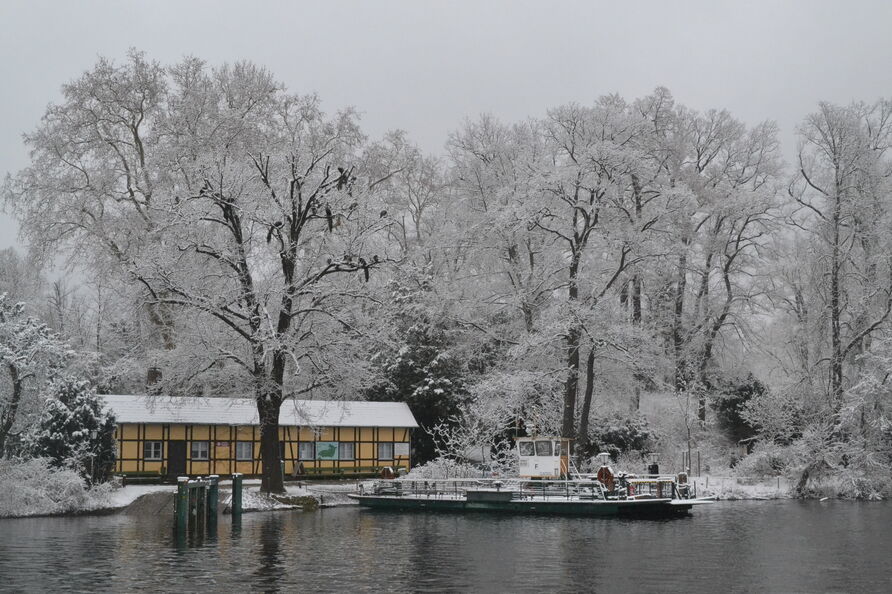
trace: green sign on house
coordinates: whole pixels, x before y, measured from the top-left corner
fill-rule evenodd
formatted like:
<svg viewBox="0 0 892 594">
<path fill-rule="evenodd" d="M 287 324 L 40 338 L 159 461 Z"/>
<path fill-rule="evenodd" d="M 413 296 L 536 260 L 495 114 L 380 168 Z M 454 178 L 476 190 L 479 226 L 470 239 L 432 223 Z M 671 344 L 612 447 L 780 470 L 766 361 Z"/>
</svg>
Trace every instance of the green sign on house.
<svg viewBox="0 0 892 594">
<path fill-rule="evenodd" d="M 316 458 L 319 460 L 338 460 L 338 442 L 316 442 Z"/>
</svg>

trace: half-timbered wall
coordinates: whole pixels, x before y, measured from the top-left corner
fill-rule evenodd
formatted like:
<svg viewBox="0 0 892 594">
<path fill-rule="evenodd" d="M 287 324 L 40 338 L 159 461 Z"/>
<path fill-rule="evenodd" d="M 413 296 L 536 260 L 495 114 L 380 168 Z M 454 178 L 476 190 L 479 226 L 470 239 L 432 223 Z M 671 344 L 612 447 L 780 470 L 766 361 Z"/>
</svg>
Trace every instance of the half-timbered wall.
<svg viewBox="0 0 892 594">
<path fill-rule="evenodd" d="M 156 424 L 119 424 L 115 433 L 119 448 L 116 468 L 117 472 L 159 472 L 166 475 L 169 464 L 169 441 L 184 441 L 186 454 L 186 474 L 195 475 L 242 473 L 248 475 L 259 475 L 261 471 L 260 452 L 260 428 L 254 426 Z M 358 468 L 387 465 L 409 469 L 408 445 L 411 431 L 407 428 L 339 427 L 313 428 L 293 427 L 280 427 L 280 445 L 287 475 L 295 474 L 297 464 L 303 464 L 304 468 Z M 354 460 L 299 459 L 300 443 L 343 442 L 354 443 Z M 145 456 L 145 443 L 159 440 L 162 444 L 161 460 L 148 460 Z M 208 460 L 192 460 L 192 442 L 208 442 Z M 237 442 L 251 442 L 253 450 L 253 461 L 237 460 Z M 404 444 L 402 447 L 394 445 L 393 458 L 378 458 L 379 444 Z"/>
</svg>

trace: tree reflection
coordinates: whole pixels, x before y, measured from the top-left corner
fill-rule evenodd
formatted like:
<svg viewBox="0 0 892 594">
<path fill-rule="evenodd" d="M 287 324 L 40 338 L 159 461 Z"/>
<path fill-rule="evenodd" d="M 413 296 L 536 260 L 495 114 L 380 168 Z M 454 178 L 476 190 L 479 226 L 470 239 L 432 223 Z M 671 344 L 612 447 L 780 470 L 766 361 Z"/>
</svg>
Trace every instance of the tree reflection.
<svg viewBox="0 0 892 594">
<path fill-rule="evenodd" d="M 268 592 L 278 592 L 285 573 L 281 556 L 281 540 L 283 536 L 283 518 L 278 514 L 269 514 L 263 520 L 259 529 L 260 548 L 259 553 L 259 564 L 254 574 L 258 579 L 259 589 Z"/>
</svg>

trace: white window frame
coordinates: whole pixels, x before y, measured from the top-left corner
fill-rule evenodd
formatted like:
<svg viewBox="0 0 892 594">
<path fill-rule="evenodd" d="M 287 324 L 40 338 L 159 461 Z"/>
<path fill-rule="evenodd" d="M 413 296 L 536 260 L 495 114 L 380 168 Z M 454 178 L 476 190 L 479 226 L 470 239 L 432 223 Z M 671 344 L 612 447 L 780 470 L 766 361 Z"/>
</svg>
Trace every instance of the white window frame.
<svg viewBox="0 0 892 594">
<path fill-rule="evenodd" d="M 235 450 L 236 456 L 236 461 L 254 461 L 254 441 L 237 441 Z M 246 446 L 250 448 L 250 453 L 246 458 L 245 454 L 241 451 Z"/>
<path fill-rule="evenodd" d="M 143 446 L 143 459 L 146 461 L 163 461 L 163 441 L 159 440 L 145 440 Z"/>
<path fill-rule="evenodd" d="M 338 449 L 338 454 L 339 460 L 343 460 L 350 461 L 355 460 L 355 442 L 339 442 Z M 349 454 L 345 452 L 345 448 L 349 448 Z"/>
<path fill-rule="evenodd" d="M 299 442 L 298 455 L 299 461 L 314 461 L 316 451 L 315 442 L 301 441 L 303 442 Z M 309 450 L 309 454 L 307 454 L 307 450 Z"/>
<path fill-rule="evenodd" d="M 394 442 L 379 442 L 377 445 L 377 460 L 394 460 Z M 382 447 L 385 451 L 389 446 L 389 452 L 389 456 L 382 455 Z M 388 452 L 384 451 L 383 453 L 388 453 Z"/>
<path fill-rule="evenodd" d="M 190 460 L 199 461 L 208 461 L 210 456 L 210 448 L 209 441 L 203 440 L 190 441 Z M 200 453 L 202 443 L 204 447 L 204 456 Z M 198 454 L 196 455 L 197 450 Z"/>
</svg>

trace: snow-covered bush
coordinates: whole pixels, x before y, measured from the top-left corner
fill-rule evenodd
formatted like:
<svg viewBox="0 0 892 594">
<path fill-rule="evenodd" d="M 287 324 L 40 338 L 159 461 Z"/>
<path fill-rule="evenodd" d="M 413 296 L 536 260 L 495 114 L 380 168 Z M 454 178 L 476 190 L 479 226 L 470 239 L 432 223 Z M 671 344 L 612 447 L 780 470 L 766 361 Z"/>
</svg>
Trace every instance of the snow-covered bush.
<svg viewBox="0 0 892 594">
<path fill-rule="evenodd" d="M 440 479 L 463 478 L 486 478 L 494 476 L 492 469 L 475 464 L 471 464 L 459 462 L 451 458 L 440 457 L 412 469 L 407 476 L 407 478 L 414 479 Z M 495 474 L 502 474 L 499 470 L 495 470 Z"/>
<path fill-rule="evenodd" d="M 872 471 L 854 468 L 826 468 L 821 472 L 814 473 L 796 489 L 796 493 L 799 497 L 808 498 L 824 498 L 824 497 L 873 501 L 886 500 L 892 498 L 892 480 L 887 471 L 876 470 Z"/>
<path fill-rule="evenodd" d="M 33 458 L 28 460 L 8 459 L 0 459 L 0 517 L 15 517 L 37 515 L 59 514 L 93 510 L 107 505 L 113 487 L 108 484 L 87 488 L 82 477 L 74 470 L 55 467 L 52 461 L 46 458 Z"/>
<path fill-rule="evenodd" d="M 754 477 L 777 476 L 785 473 L 791 464 L 794 453 L 787 447 L 770 442 L 760 442 L 755 447 L 752 453 L 744 457 L 734 468 L 736 475 L 741 476 Z"/>
<path fill-rule="evenodd" d="M 716 416 L 716 420 L 720 428 L 733 440 L 737 441 L 753 437 L 757 431 L 744 416 L 747 403 L 755 397 L 764 395 L 767 387 L 751 374 L 740 380 L 726 382 L 721 392 L 713 399 L 713 406 Z"/>
<path fill-rule="evenodd" d="M 115 418 L 104 407 L 104 403 L 87 382 L 68 379 L 58 383 L 52 397 L 48 400 L 38 421 L 24 437 L 23 453 L 32 457 L 49 459 L 53 466 L 72 469 L 79 472 L 92 483 L 102 482 L 108 478 L 115 461 Z"/>
<path fill-rule="evenodd" d="M 614 460 L 621 452 L 649 450 L 654 436 L 646 419 L 641 416 L 626 416 L 617 413 L 606 418 L 593 421 L 589 431 L 589 447 L 586 453 L 589 457 L 601 452 L 608 452 Z"/>
</svg>

